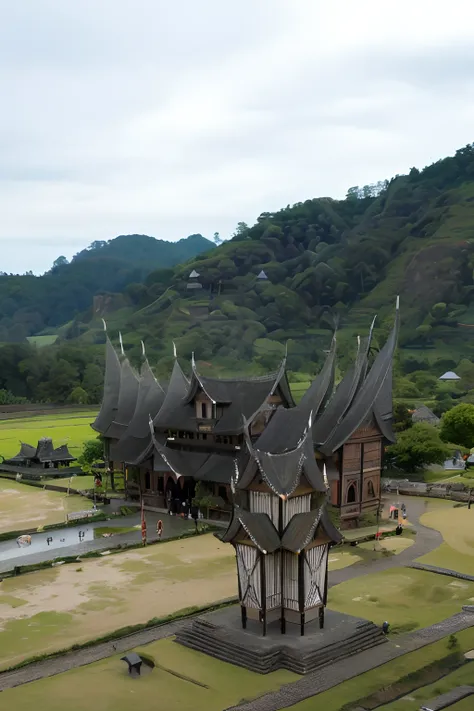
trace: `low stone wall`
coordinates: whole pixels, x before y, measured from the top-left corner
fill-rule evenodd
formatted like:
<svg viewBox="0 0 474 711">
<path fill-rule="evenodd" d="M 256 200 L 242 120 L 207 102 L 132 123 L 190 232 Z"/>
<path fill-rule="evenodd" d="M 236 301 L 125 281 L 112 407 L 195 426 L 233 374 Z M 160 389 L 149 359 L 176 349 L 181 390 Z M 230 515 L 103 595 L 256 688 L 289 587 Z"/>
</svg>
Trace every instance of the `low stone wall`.
<svg viewBox="0 0 474 711">
<path fill-rule="evenodd" d="M 474 686 L 461 686 L 455 688 L 450 691 L 435 698 L 420 707 L 421 711 L 442 711 L 442 709 L 448 708 L 461 700 L 474 694 Z"/>
<path fill-rule="evenodd" d="M 456 578 L 469 581 L 474 582 L 474 576 L 472 575 L 464 574 L 453 570 L 427 564 L 423 564 L 414 562 L 407 565 L 406 567 L 412 568 L 429 572 L 433 572 L 438 574 Z"/>
<path fill-rule="evenodd" d="M 469 501 L 469 488 L 462 484 L 458 483 L 439 485 L 441 484 L 429 484 L 422 482 L 411 482 L 408 480 L 382 480 L 382 485 L 386 493 L 395 493 L 403 495 L 438 498 L 441 498 L 464 503 Z M 474 490 L 474 478 L 472 490 Z"/>
</svg>

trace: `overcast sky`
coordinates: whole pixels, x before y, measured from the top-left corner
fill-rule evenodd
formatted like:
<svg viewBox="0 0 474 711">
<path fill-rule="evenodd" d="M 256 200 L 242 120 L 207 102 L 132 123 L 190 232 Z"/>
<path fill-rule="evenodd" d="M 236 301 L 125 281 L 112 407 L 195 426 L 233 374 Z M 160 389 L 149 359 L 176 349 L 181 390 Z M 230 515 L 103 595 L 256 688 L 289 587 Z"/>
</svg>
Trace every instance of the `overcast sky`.
<svg viewBox="0 0 474 711">
<path fill-rule="evenodd" d="M 0 0 L 0 271 L 45 271 L 59 254 L 69 257 L 93 241 L 130 233 L 143 233 L 171 241 L 198 232 L 210 238 L 215 231 L 228 238 L 239 220 L 253 223 L 259 214 L 316 196 L 344 197 L 348 187 L 377 181 L 444 157 L 474 139 L 474 4 L 464 0 L 357 0 L 27 0 Z"/>
</svg>

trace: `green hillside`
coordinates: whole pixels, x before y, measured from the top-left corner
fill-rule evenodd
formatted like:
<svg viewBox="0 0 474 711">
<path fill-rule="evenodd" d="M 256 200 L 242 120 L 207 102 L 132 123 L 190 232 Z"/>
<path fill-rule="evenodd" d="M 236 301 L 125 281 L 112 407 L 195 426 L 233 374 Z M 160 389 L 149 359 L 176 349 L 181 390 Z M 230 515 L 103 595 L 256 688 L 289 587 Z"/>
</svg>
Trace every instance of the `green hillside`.
<svg viewBox="0 0 474 711">
<path fill-rule="evenodd" d="M 70 263 L 63 257 L 58 258 L 50 271 L 41 276 L 0 274 L 0 342 L 22 342 L 27 337 L 42 335 L 55 335 L 59 326 L 70 321 L 79 314 L 94 307 L 97 313 L 104 312 L 118 300 L 127 304 L 127 296 L 110 298 L 110 293 L 122 292 L 131 283 L 143 280 L 153 270 L 159 268 L 170 268 L 213 248 L 214 244 L 200 235 L 193 235 L 175 242 L 168 242 L 143 235 L 128 235 L 105 241 L 93 242 L 90 247 L 76 254 Z M 104 295 L 97 303 L 92 302 L 95 295 Z"/>
<path fill-rule="evenodd" d="M 401 295 L 402 311 L 401 347 L 423 352 L 429 362 L 433 349 L 438 356 L 446 354 L 457 358 L 470 353 L 469 327 L 474 325 L 473 273 L 474 259 L 474 147 L 469 145 L 452 157 L 377 185 L 351 189 L 342 202 L 326 198 L 309 200 L 273 213 L 263 213 L 252 228 L 241 223 L 233 239 L 212 251 L 170 271 L 153 271 L 144 282 L 128 290 L 128 304 L 110 316 L 112 328 L 122 328 L 132 349 L 143 338 L 158 359 L 170 353 L 170 340 L 175 339 L 184 358 L 194 349 L 201 359 L 250 360 L 264 365 L 278 349 L 262 346 L 262 341 L 283 343 L 288 340 L 295 370 L 304 365 L 308 355 L 313 359 L 314 344 L 328 344 L 328 329 L 339 318 L 343 338 L 366 330 L 373 315 L 378 312 L 381 333 L 389 326 L 397 293 Z M 191 269 L 197 270 L 203 288 L 197 292 L 186 289 Z M 94 340 L 102 325 L 90 320 L 84 339 Z M 256 278 L 263 268 L 268 280 Z"/>
<path fill-rule="evenodd" d="M 461 397 L 474 401 L 474 284 L 474 144 L 423 169 L 375 185 L 351 188 L 343 201 L 317 197 L 273 213 L 262 213 L 253 227 L 240 222 L 233 238 L 215 249 L 198 255 L 184 264 L 148 272 L 143 278 L 130 278 L 125 287 L 88 300 L 87 308 L 49 333 L 58 333 L 58 343 L 16 358 L 27 375 L 28 388 L 15 392 L 21 379 L 10 359 L 4 363 L 10 379 L 0 378 L 0 387 L 31 399 L 39 388 L 43 398 L 66 398 L 66 381 L 57 397 L 55 385 L 47 386 L 50 376 L 40 371 L 38 360 L 48 361 L 46 372 L 65 369 L 64 362 L 75 358 L 75 385 L 87 393 L 98 392 L 97 371 L 92 379 L 90 370 L 100 368 L 104 338 L 101 316 L 106 318 L 112 339 L 121 329 L 127 353 L 138 366 L 143 339 L 150 360 L 159 376 L 169 374 L 173 340 L 182 359 L 189 359 L 193 351 L 204 372 L 212 361 L 223 376 L 247 369 L 258 373 L 276 366 L 286 347 L 293 380 L 306 382 L 322 360 L 337 322 L 341 373 L 354 356 L 356 334 L 365 335 L 374 314 L 378 314 L 373 348 L 385 337 L 392 323 L 396 294 L 401 298 L 402 328 L 396 366 L 396 398 L 412 405 L 425 400 L 440 412 Z M 438 377 L 448 369 L 456 369 L 463 378 L 458 386 L 439 384 Z M 79 255 L 75 261 L 86 269 L 95 256 Z M 187 288 L 194 280 L 201 288 Z M 200 275 L 190 279 L 193 269 Z M 263 269 L 267 279 L 258 278 Z M 62 367 L 51 365 L 59 359 Z"/>
</svg>

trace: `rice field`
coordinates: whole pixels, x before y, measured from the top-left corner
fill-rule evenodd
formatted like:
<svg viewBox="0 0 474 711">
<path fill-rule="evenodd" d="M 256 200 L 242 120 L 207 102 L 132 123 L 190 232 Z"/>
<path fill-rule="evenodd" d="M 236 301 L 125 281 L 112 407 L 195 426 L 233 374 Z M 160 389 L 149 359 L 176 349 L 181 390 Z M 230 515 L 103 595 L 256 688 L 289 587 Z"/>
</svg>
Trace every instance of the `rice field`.
<svg viewBox="0 0 474 711">
<path fill-rule="evenodd" d="M 4 420 L 0 420 L 0 453 L 5 459 L 14 456 L 19 452 L 21 441 L 35 446 L 42 437 L 51 437 L 55 447 L 66 443 L 74 457 L 80 454 L 83 444 L 86 440 L 93 439 L 98 435 L 89 427 L 96 415 L 96 411 L 78 411 L 77 414 L 63 413 L 41 415 L 25 418 L 19 418 Z"/>
</svg>

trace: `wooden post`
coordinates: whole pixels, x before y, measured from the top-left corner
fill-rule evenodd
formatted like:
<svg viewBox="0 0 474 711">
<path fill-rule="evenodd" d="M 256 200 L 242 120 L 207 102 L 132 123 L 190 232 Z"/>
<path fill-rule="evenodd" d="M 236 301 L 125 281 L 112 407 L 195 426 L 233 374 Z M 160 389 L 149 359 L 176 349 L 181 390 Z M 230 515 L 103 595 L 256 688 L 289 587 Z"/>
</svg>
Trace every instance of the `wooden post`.
<svg viewBox="0 0 474 711">
<path fill-rule="evenodd" d="M 304 567 L 305 559 L 305 552 L 303 551 L 298 554 L 298 599 L 300 614 L 300 635 L 304 637 L 305 615 L 305 565 Z"/>
<path fill-rule="evenodd" d="M 360 452 L 360 473 L 359 496 L 359 509 L 358 526 L 359 524 L 359 520 L 362 513 L 362 506 L 364 498 L 364 445 L 363 441 L 360 445 L 361 449 Z"/>
<path fill-rule="evenodd" d="M 278 554 L 280 557 L 280 605 L 281 609 L 280 624 L 280 628 L 281 634 L 286 634 L 286 623 L 284 607 L 284 552 L 281 548 Z M 279 499 L 279 510 L 278 531 L 281 539 L 284 529 L 283 522 L 283 501 L 281 497 Z"/>
<path fill-rule="evenodd" d="M 241 605 L 241 617 L 242 627 L 245 631 L 247 624 L 247 618 L 246 607 L 243 605 Z"/>
<path fill-rule="evenodd" d="M 261 585 L 261 606 L 262 614 L 263 632 L 263 636 L 266 636 L 267 629 L 266 608 L 266 576 L 265 555 L 261 553 L 260 556 Z"/>
</svg>

